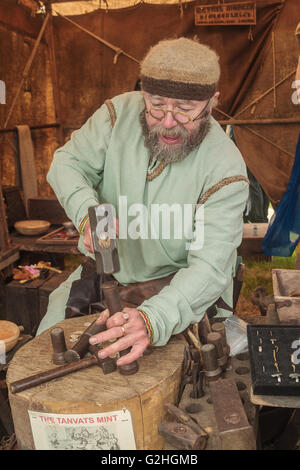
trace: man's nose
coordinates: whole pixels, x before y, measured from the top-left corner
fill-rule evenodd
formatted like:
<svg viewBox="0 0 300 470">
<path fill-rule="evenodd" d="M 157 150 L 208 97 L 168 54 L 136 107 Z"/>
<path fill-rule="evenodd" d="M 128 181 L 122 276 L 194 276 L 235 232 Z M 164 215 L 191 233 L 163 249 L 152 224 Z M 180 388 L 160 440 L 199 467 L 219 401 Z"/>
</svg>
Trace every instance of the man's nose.
<svg viewBox="0 0 300 470">
<path fill-rule="evenodd" d="M 169 129 L 170 128 L 176 127 L 178 124 L 176 120 L 174 119 L 173 114 L 170 110 L 166 111 L 166 114 L 163 120 L 162 119 L 162 124 L 164 127 Z"/>
</svg>

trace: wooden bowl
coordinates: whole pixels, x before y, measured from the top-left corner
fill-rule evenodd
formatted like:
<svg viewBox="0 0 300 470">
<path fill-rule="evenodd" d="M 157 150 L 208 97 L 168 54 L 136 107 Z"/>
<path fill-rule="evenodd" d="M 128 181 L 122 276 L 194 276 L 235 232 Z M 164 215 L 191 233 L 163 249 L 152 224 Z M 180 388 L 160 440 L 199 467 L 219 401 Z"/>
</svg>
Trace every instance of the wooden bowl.
<svg viewBox="0 0 300 470">
<path fill-rule="evenodd" d="M 49 228 L 51 224 L 48 221 L 44 220 L 25 220 L 21 221 L 17 221 L 14 225 L 15 228 L 20 234 L 32 236 L 41 234 L 46 232 Z"/>
<path fill-rule="evenodd" d="M 0 341 L 4 341 L 5 347 L 5 352 L 7 352 L 11 350 L 16 344 L 20 335 L 20 332 L 24 330 L 24 326 L 19 326 L 12 322 L 4 320 L 0 320 Z"/>
</svg>

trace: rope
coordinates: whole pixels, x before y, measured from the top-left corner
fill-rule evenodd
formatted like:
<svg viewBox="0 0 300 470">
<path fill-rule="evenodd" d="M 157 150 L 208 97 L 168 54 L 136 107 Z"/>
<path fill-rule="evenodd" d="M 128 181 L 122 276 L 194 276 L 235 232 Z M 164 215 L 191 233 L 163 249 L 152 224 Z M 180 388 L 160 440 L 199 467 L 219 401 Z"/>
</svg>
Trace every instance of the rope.
<svg viewBox="0 0 300 470">
<path fill-rule="evenodd" d="M 117 47 L 105 40 L 88 30 L 80 25 L 69 18 L 59 13 L 53 9 L 53 10 L 56 14 L 72 24 L 92 37 L 97 40 L 111 49 L 115 51 L 116 54 L 115 54 L 113 62 L 115 65 L 116 63 L 119 55 L 122 54 L 124 55 L 133 61 L 139 64 L 140 63 L 137 59 L 123 51 L 123 50 Z"/>
<path fill-rule="evenodd" d="M 50 16 L 49 12 L 44 21 L 33 49 L 29 58 L 26 64 L 22 75 L 22 79 L 18 88 L 9 111 L 5 122 L 3 128 L 6 128 L 14 108 L 18 97 L 23 85 L 25 78 L 27 78 L 30 69 L 38 48 Z"/>
<path fill-rule="evenodd" d="M 47 13 L 32 51 L 23 71 L 22 78 L 9 110 L 4 124 L 3 129 L 7 128 L 7 126 L 12 114 L 23 86 L 23 84 L 29 73 L 32 63 L 34 59 L 40 43 L 46 27 L 50 17 L 50 13 Z M 13 150 L 15 155 L 17 155 L 17 150 L 13 142 L 12 143 L 8 136 L 4 135 L 4 137 L 9 144 Z M 2 171 L 2 160 L 1 162 L 1 173 Z"/>
<path fill-rule="evenodd" d="M 267 90 L 257 98 L 250 103 L 244 108 L 238 112 L 235 116 L 235 118 L 236 118 L 254 104 L 261 100 L 263 98 L 268 94 L 273 91 L 274 87 L 278 87 L 279 86 L 293 75 L 296 73 L 296 69 L 295 69 L 291 72 L 281 80 L 275 84 L 270 88 Z"/>
<path fill-rule="evenodd" d="M 251 129 L 247 126 L 244 126 L 244 129 L 260 138 L 268 143 L 282 152 L 286 154 L 294 159 L 294 155 L 276 144 L 272 141 L 266 137 L 259 133 Z M 215 110 L 229 119 L 235 119 L 236 117 L 238 115 L 235 115 L 235 117 L 233 117 L 227 114 L 218 108 L 215 108 Z"/>
</svg>

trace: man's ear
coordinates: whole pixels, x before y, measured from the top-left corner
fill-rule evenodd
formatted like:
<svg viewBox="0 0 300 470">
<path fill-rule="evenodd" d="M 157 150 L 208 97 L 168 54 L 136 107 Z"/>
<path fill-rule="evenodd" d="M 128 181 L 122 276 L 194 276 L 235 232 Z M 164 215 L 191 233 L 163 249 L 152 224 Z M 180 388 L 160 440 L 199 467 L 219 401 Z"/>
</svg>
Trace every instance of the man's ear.
<svg viewBox="0 0 300 470">
<path fill-rule="evenodd" d="M 211 106 L 212 108 L 217 106 L 220 95 L 220 93 L 221 92 L 217 91 L 212 98 Z"/>
</svg>

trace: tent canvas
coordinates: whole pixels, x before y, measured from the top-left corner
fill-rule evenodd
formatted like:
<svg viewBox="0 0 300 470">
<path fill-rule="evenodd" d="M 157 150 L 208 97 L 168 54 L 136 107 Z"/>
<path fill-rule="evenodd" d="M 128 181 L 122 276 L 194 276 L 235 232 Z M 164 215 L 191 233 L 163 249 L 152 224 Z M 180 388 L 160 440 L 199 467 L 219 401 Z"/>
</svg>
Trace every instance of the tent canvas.
<svg viewBox="0 0 300 470">
<path fill-rule="evenodd" d="M 235 137 L 246 163 L 274 204 L 278 203 L 287 187 L 293 163 L 299 128 L 299 107 L 292 100 L 298 53 L 294 32 L 299 20 L 299 0 L 257 0 L 257 24 L 253 26 L 194 26 L 194 6 L 204 1 L 173 4 L 150 4 L 140 3 L 134 6 L 120 9 L 99 9 L 87 14 L 67 17 L 55 16 L 51 19 L 55 54 L 56 74 L 49 62 L 51 35 L 47 27 L 29 74 L 24 83 L 13 114 L 7 126 L 11 131 L 1 145 L 1 162 L 2 184 L 13 184 L 15 179 L 12 144 L 13 128 L 19 124 L 27 124 L 31 126 L 52 125 L 41 129 L 32 129 L 32 136 L 35 146 L 39 193 L 43 195 L 51 195 L 51 189 L 44 181 L 55 149 L 59 144 L 56 125 L 60 124 L 65 140 L 77 128 L 108 98 L 124 92 L 133 90 L 139 75 L 139 62 L 151 46 L 161 39 L 180 36 L 195 37 L 214 48 L 219 53 L 222 72 L 219 88 L 222 95 L 213 116 L 223 124 L 230 122 L 234 124 Z M 30 11 L 10 0 L 0 0 L 0 78 L 8 85 L 6 105 L 0 105 L 0 123 L 4 122 L 31 52 L 44 20 L 40 15 L 32 17 Z M 135 61 L 105 45 L 76 25 L 109 42 L 135 59 Z M 210 0 L 205 3 L 215 3 Z"/>
</svg>

